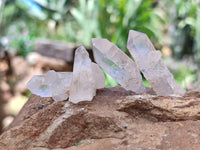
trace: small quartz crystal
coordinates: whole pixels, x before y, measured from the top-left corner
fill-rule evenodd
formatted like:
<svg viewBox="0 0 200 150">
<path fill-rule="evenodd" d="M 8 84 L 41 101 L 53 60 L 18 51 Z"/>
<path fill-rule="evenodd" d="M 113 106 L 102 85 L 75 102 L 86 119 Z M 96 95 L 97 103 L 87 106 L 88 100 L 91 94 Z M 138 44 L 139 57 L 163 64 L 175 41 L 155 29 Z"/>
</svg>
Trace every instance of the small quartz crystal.
<svg viewBox="0 0 200 150">
<path fill-rule="evenodd" d="M 145 88 L 142 81 L 142 77 L 135 63 L 123 52 L 115 45 L 106 39 L 101 39 L 93 38 L 92 41 L 93 51 L 95 60 L 101 68 L 102 68 L 118 82 L 122 86 L 127 90 L 131 90 L 137 93 L 143 93 L 145 92 Z"/>
<path fill-rule="evenodd" d="M 70 83 L 71 85 L 72 73 L 70 72 L 56 72 L 52 70 L 49 70 L 46 75 L 35 75 L 27 84 L 28 89 L 34 94 L 38 95 L 42 97 L 51 97 L 56 101 L 62 101 L 67 99 L 68 97 L 69 89 Z"/>
<path fill-rule="evenodd" d="M 52 94 L 48 85 L 46 84 L 45 79 L 43 75 L 34 75 L 31 79 L 27 84 L 27 87 L 33 94 L 38 95 L 42 97 L 51 97 L 52 95 Z"/>
<path fill-rule="evenodd" d="M 81 101 L 91 101 L 96 94 L 96 89 L 98 88 L 102 88 L 104 87 L 105 79 L 103 76 L 103 72 L 101 70 L 96 64 L 92 63 L 88 53 L 83 46 L 80 46 L 75 52 L 75 58 L 74 63 L 72 80 L 70 88 L 70 92 L 69 101 L 74 102 L 72 103 L 77 103 Z"/>
<path fill-rule="evenodd" d="M 139 69 L 140 69 L 144 76 L 148 81 L 151 85 L 153 89 L 156 93 L 158 95 L 184 95 L 185 91 L 181 87 L 181 86 L 176 83 L 172 75 L 161 59 L 162 55 L 160 51 L 156 51 L 153 45 L 149 39 L 146 34 L 132 30 L 130 30 L 127 45 L 127 47 L 130 53 L 134 59 Z"/>
</svg>

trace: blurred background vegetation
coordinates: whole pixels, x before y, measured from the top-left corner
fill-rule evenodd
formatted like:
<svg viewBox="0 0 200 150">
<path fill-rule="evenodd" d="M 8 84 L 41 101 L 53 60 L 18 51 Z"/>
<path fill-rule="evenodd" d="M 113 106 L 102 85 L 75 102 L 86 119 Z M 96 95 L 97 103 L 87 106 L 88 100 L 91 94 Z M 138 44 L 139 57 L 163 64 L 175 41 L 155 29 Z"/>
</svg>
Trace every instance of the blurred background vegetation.
<svg viewBox="0 0 200 150">
<path fill-rule="evenodd" d="M 79 45 L 84 45 L 87 49 L 91 49 L 91 37 L 106 38 L 116 44 L 123 51 L 129 55 L 126 48 L 126 44 L 129 30 L 132 29 L 146 33 L 153 43 L 155 47 L 163 53 L 163 59 L 169 68 L 173 73 L 177 82 L 185 89 L 199 89 L 200 55 L 200 0 L 143 0 L 0 0 L 0 49 L 10 53 L 15 52 L 16 55 L 26 58 L 30 52 L 34 51 L 34 44 L 36 39 L 41 38 L 50 39 L 67 43 L 73 43 Z M 106 86 L 113 86 L 117 84 L 109 75 L 105 73 L 106 77 Z M 149 86 L 148 82 L 144 80 L 144 85 Z"/>
</svg>

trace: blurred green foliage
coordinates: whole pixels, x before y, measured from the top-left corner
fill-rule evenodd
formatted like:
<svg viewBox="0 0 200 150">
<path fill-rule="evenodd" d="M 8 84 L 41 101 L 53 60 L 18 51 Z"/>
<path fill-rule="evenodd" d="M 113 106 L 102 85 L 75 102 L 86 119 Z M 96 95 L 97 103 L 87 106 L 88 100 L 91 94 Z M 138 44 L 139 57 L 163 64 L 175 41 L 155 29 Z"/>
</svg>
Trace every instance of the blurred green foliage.
<svg viewBox="0 0 200 150">
<path fill-rule="evenodd" d="M 196 59 L 200 59 L 200 41 L 199 43 L 200 35 L 200 1 L 198 0 L 190 0 L 192 1 L 184 0 L 175 0 L 173 1 L 162 1 L 161 0 L 160 5 L 164 10 L 167 15 L 166 19 L 168 24 L 169 24 L 168 35 L 169 33 L 170 41 L 168 41 L 168 43 L 171 47 L 173 51 L 173 55 L 177 58 L 181 58 L 185 55 L 193 55 Z"/>
<path fill-rule="evenodd" d="M 198 12 L 200 11 L 199 0 L 194 0 L 190 1 L 184 0 L 165 1 L 147 0 L 118 0 L 114 1 L 102 0 L 94 1 L 96 0 L 75 0 L 71 1 L 67 0 L 31 0 L 41 8 L 40 13 L 34 13 L 23 1 L 17 0 L 7 0 L 4 9 L 2 9 L 0 13 L 3 17 L 1 24 L 1 35 L 8 35 L 8 30 L 10 30 L 10 26 L 20 26 L 21 22 L 25 22 L 25 28 L 36 37 L 45 37 L 76 43 L 80 43 L 89 48 L 92 46 L 90 41 L 92 37 L 101 37 L 106 38 L 119 46 L 122 50 L 126 52 L 126 43 L 129 30 L 134 29 L 146 33 L 150 38 L 156 47 L 156 48 L 161 49 L 163 44 L 171 45 L 174 55 L 180 58 L 184 55 L 189 53 L 196 54 L 200 53 L 200 45 L 198 41 L 200 34 L 200 16 Z M 180 36 L 184 38 L 177 38 Z"/>
<path fill-rule="evenodd" d="M 11 1 L 7 1 L 6 5 L 3 11 L 3 22 L 1 28 L 5 29 L 2 34 L 6 35 L 10 25 L 11 27 L 14 23 L 17 26 L 22 21 L 26 22 L 26 28 L 37 37 L 45 37 L 62 40 L 75 43 L 81 43 L 87 47 L 91 47 L 91 37 L 101 37 L 106 38 L 116 44 L 124 51 L 126 51 L 126 42 L 129 30 L 133 29 L 147 33 L 147 34 L 156 45 L 162 44 L 160 38 L 163 34 L 162 30 L 156 30 L 160 25 L 161 27 L 164 20 L 163 16 L 159 14 L 159 12 L 154 5 L 154 0 L 121 0 L 113 1 L 101 0 L 97 1 L 91 0 L 79 0 L 75 1 L 63 0 L 55 1 L 57 0 L 32 0 L 42 8 L 40 14 L 34 14 L 22 1 L 16 0 Z"/>
<path fill-rule="evenodd" d="M 111 76 L 104 71 L 103 70 L 105 77 L 106 81 L 105 82 L 105 86 L 108 87 L 112 87 L 120 84 L 114 80 Z"/>
<path fill-rule="evenodd" d="M 114 43 L 115 43 L 124 51 L 126 51 L 126 43 L 128 35 L 128 33 L 130 29 L 134 29 L 145 33 L 156 43 L 160 43 L 161 42 L 159 38 L 162 34 L 161 30 L 157 30 L 158 25 L 162 24 L 162 20 L 165 19 L 158 15 L 157 11 L 154 8 L 154 1 L 152 0 L 119 0 L 115 1 L 99 0 L 99 10 L 100 12 L 98 18 L 99 16 L 99 28 L 101 31 L 101 36 L 106 38 Z"/>
<path fill-rule="evenodd" d="M 5 0 L 1 0 L 0 5 L 0 25 L 2 21 L 3 12 L 2 14 L 2 12 L 4 8 Z"/>
<path fill-rule="evenodd" d="M 189 55 L 194 58 L 197 65 L 200 64 L 200 0 L 171 0 L 167 1 L 149 0 L 77 0 L 26 0 L 31 1 L 40 7 L 39 13 L 31 10 L 23 0 L 3 0 L 4 3 L 0 7 L 0 38 L 6 36 L 9 40 L 10 49 L 15 48 L 18 52 L 19 55 L 26 56 L 33 48 L 34 38 L 41 37 L 54 39 L 72 43 L 81 44 L 91 49 L 91 37 L 98 37 L 106 38 L 120 47 L 123 51 L 127 53 L 126 44 L 129 30 L 132 29 L 146 33 L 150 38 L 157 49 L 162 50 L 163 46 L 169 47 L 172 52 L 172 56 L 181 60 L 184 56 Z M 175 77 L 180 84 L 189 76 L 194 79 L 194 72 L 186 69 L 181 68 L 175 75 Z M 107 79 L 106 84 L 108 86 L 112 86 L 118 84 L 110 78 L 110 76 L 105 73 Z M 149 86 L 148 82 L 144 81 L 145 85 Z M 23 34 L 26 30 L 28 34 Z"/>
<path fill-rule="evenodd" d="M 76 9 L 75 7 L 70 10 L 71 15 L 74 17 L 74 21 L 68 23 L 67 26 L 68 27 L 67 30 L 77 31 L 73 34 L 72 32 L 70 35 L 74 40 L 77 43 L 81 42 L 82 44 L 83 42 L 86 47 L 91 47 L 91 38 L 94 37 L 100 37 L 100 31 L 98 27 L 98 17 L 97 19 L 98 11 L 97 4 L 92 0 L 85 1 L 87 0 L 78 0 L 78 5 Z"/>
<path fill-rule="evenodd" d="M 24 34 L 17 38 L 16 36 L 13 40 L 13 41 L 10 42 L 10 48 L 14 48 L 17 49 L 17 54 L 22 56 L 25 57 L 31 52 L 33 51 L 33 46 L 34 38 L 31 37 L 31 35 L 30 37 L 28 33 L 24 33 Z M 25 31 L 23 32 L 27 32 L 29 31 Z M 23 35 L 26 34 L 28 35 Z"/>
<path fill-rule="evenodd" d="M 191 68 L 186 67 L 182 67 L 174 73 L 174 76 L 178 84 L 179 83 L 183 88 L 187 88 L 187 85 L 193 83 L 196 79 L 197 75 L 196 77 L 196 72 L 191 70 L 189 69 Z"/>
</svg>

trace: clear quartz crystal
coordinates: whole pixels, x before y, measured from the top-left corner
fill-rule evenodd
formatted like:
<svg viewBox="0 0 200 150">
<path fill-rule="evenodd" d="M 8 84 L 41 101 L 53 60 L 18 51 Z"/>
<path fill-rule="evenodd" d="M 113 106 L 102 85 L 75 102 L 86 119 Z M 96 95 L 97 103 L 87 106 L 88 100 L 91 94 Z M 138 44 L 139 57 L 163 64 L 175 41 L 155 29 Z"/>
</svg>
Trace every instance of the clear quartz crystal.
<svg viewBox="0 0 200 150">
<path fill-rule="evenodd" d="M 115 45 L 106 39 L 101 39 L 93 38 L 92 41 L 93 51 L 95 59 L 95 60 L 101 68 L 102 68 L 111 76 L 122 86 L 127 90 L 131 90 L 137 93 L 143 93 L 145 92 L 145 88 L 142 81 L 142 77 L 135 63 L 123 52 Z"/>
<path fill-rule="evenodd" d="M 68 99 L 69 87 L 71 83 L 72 76 L 72 72 L 56 72 L 52 70 L 49 70 L 46 75 L 35 75 L 27 84 L 28 89 L 34 94 L 38 95 L 42 97 L 51 97 L 56 101 L 60 101 Z"/>
<path fill-rule="evenodd" d="M 82 45 L 81 47 L 77 48 L 75 52 L 75 58 L 74 63 L 72 80 L 70 88 L 69 102 L 70 101 L 74 103 L 77 103 L 81 101 L 91 101 L 96 94 L 96 84 L 95 79 L 93 73 L 92 67 L 92 63 L 89 57 L 89 55 L 88 53 Z"/>
<path fill-rule="evenodd" d="M 132 30 L 131 31 L 130 29 L 128 38 L 127 47 L 129 51 L 134 59 L 139 69 L 140 69 L 144 76 L 148 81 L 151 85 L 156 94 L 161 95 L 168 95 L 172 94 L 177 95 L 184 95 L 185 91 L 181 87 L 181 86 L 176 83 L 172 75 L 161 59 L 162 55 L 160 51 L 156 51 L 153 45 L 149 39 L 146 34 Z"/>
<path fill-rule="evenodd" d="M 45 78 L 46 82 L 50 89 L 52 94 L 52 98 L 56 101 L 62 101 L 67 99 L 68 98 L 67 89 L 65 86 L 65 83 L 59 78 L 58 73 L 53 70 L 49 71 L 48 71 L 45 76 Z"/>
<path fill-rule="evenodd" d="M 96 63 L 92 63 L 92 67 L 93 75 L 95 81 L 96 89 L 104 88 L 105 81 L 105 77 L 104 74 L 100 68 Z"/>
<path fill-rule="evenodd" d="M 27 83 L 27 87 L 33 94 L 38 95 L 42 97 L 50 97 L 52 96 L 49 86 L 45 83 L 45 79 L 43 75 L 34 75 L 31 80 Z"/>
<path fill-rule="evenodd" d="M 64 86 L 67 90 L 68 91 L 69 91 L 70 83 L 71 85 L 72 76 L 72 72 L 57 72 L 59 79 L 63 82 Z"/>
</svg>

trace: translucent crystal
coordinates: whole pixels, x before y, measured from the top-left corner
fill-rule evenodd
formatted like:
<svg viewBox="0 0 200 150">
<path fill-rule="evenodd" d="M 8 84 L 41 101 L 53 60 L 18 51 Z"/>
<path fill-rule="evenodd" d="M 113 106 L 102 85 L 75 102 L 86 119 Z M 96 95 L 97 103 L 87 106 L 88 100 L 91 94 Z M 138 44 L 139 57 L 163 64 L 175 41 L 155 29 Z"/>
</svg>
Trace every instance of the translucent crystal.
<svg viewBox="0 0 200 150">
<path fill-rule="evenodd" d="M 100 68 L 96 63 L 92 63 L 92 67 L 93 75 L 95 81 L 96 89 L 104 88 L 105 81 L 105 77 L 104 74 Z"/>
<path fill-rule="evenodd" d="M 56 72 L 52 70 L 50 71 L 48 71 L 46 75 L 35 75 L 27 84 L 28 89 L 34 94 L 38 95 L 42 97 L 52 97 L 55 101 L 59 101 L 66 100 L 68 97 L 69 89 L 70 83 L 71 85 L 72 73 L 70 72 Z"/>
<path fill-rule="evenodd" d="M 71 85 L 72 76 L 72 72 L 57 72 L 59 78 L 63 83 L 65 88 L 69 91 L 70 83 Z"/>
<path fill-rule="evenodd" d="M 81 47 L 77 48 L 77 49 L 75 52 L 75 58 L 74 63 L 72 80 L 70 88 L 70 92 L 69 101 L 74 102 L 72 103 L 77 103 L 81 101 L 91 101 L 96 94 L 96 85 L 97 87 L 95 80 L 92 68 L 92 63 L 89 57 L 89 55 L 88 53 L 82 45 Z"/>
<path fill-rule="evenodd" d="M 49 87 L 51 91 L 52 95 L 52 98 L 56 101 L 62 101 L 67 99 L 68 98 L 68 94 L 67 93 L 69 89 L 66 85 L 65 87 L 65 82 L 63 82 L 63 80 L 68 79 L 68 83 L 70 79 L 71 82 L 71 78 L 67 78 L 67 76 L 63 79 L 60 78 L 58 74 L 58 73 L 53 70 L 50 71 L 49 70 L 45 76 L 46 83 Z M 63 72 L 62 74 L 64 74 Z M 61 74 L 60 76 L 62 76 Z"/>
<path fill-rule="evenodd" d="M 27 83 L 27 87 L 33 94 L 38 95 L 42 97 L 50 97 L 52 96 L 49 86 L 46 84 L 45 79 L 43 75 L 34 75 L 31 80 Z"/>
<path fill-rule="evenodd" d="M 149 39 L 146 35 L 146 34 L 132 30 L 130 30 L 127 45 L 127 47 L 129 51 L 133 57 L 139 69 L 140 69 L 144 76 L 148 81 L 151 85 L 155 92 L 159 95 L 167 95 L 171 94 L 180 95 L 184 95 L 185 91 L 181 87 L 181 86 L 176 83 L 172 75 L 162 61 L 161 58 L 162 55 L 160 51 L 156 51 L 153 45 Z"/>
<path fill-rule="evenodd" d="M 145 91 L 145 87 L 143 86 L 142 77 L 135 63 L 124 53 L 116 46 L 112 43 L 106 39 L 99 39 L 95 38 L 93 39 L 92 40 L 93 51 L 95 59 L 95 60 L 101 68 L 102 68 L 127 90 L 131 90 L 137 93 L 144 93 Z"/>
</svg>

